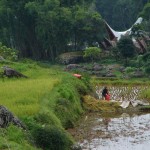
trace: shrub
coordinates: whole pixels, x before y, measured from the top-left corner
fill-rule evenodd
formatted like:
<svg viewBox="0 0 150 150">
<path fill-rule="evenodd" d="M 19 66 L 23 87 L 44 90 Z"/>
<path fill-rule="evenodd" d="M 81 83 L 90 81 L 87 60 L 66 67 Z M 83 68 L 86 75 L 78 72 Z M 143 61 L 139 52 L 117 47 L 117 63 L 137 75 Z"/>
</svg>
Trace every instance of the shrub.
<svg viewBox="0 0 150 150">
<path fill-rule="evenodd" d="M 135 71 L 135 68 L 133 67 L 126 67 L 125 71 L 126 73 L 130 73 Z"/>
<path fill-rule="evenodd" d="M 35 116 L 35 120 L 39 123 L 43 125 L 44 124 L 50 124 L 51 125 L 60 127 L 61 126 L 61 122 L 60 121 L 55 114 L 51 111 L 48 111 L 44 110 Z"/>
<path fill-rule="evenodd" d="M 44 127 L 46 128 L 40 127 L 39 126 L 37 127 L 33 130 L 33 136 L 37 145 L 45 150 L 68 150 L 66 149 L 72 145 L 72 142 L 65 132 L 65 131 L 62 130 L 55 127 Z"/>
<path fill-rule="evenodd" d="M 112 55 L 114 56 L 116 60 L 119 60 L 121 55 L 119 50 L 118 47 L 114 47 L 112 48 L 111 49 Z"/>
<path fill-rule="evenodd" d="M 4 129 L 0 128 L 0 136 L 1 134 L 0 141 L 0 150 L 9 149 L 22 150 L 20 149 L 27 150 L 36 150 L 34 149 L 39 150 L 30 143 L 29 142 L 28 140 L 29 138 L 28 132 L 24 132 L 22 129 L 17 127 L 13 125 L 11 125 L 6 129 Z"/>
<path fill-rule="evenodd" d="M 84 52 L 84 57 L 86 58 L 90 58 L 92 61 L 93 63 L 94 59 L 95 59 L 99 57 L 101 52 L 101 49 L 97 47 L 91 47 L 87 48 Z"/>
<path fill-rule="evenodd" d="M 9 48 L 5 46 L 0 42 L 0 55 L 4 57 L 5 59 L 12 60 L 17 60 L 18 58 L 18 51 L 14 49 Z"/>
<path fill-rule="evenodd" d="M 150 63 L 148 63 L 145 67 L 145 72 L 148 74 L 150 74 L 150 65 L 149 67 Z"/>
<path fill-rule="evenodd" d="M 117 44 L 117 48 L 118 48 L 122 56 L 125 58 L 126 62 L 125 64 L 127 65 L 128 63 L 128 58 L 132 58 L 136 54 L 135 47 L 131 38 L 127 36 L 125 36 L 121 38 Z"/>
</svg>

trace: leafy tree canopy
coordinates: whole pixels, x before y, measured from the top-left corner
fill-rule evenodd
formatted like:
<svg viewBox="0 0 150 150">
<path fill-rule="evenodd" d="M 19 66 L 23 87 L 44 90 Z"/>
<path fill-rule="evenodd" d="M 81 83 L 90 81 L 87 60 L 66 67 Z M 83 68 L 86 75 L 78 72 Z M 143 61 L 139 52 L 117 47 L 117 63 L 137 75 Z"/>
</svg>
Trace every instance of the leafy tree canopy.
<svg viewBox="0 0 150 150">
<path fill-rule="evenodd" d="M 148 20 L 150 20 L 150 3 L 147 3 L 144 7 L 144 8 L 140 14 L 139 15 L 145 19 Z"/>
<path fill-rule="evenodd" d="M 149 1 L 147 0 L 96 0 L 96 7 L 98 11 L 99 12 L 100 12 L 102 16 L 111 26 L 113 28 L 116 30 L 124 30 L 130 28 L 136 20 L 138 16 L 138 13 L 143 10 L 144 5 Z"/>
<path fill-rule="evenodd" d="M 87 48 L 84 52 L 84 57 L 86 58 L 90 58 L 92 61 L 93 63 L 94 59 L 95 59 L 99 57 L 101 52 L 101 49 L 97 47 L 91 47 Z"/>
<path fill-rule="evenodd" d="M 37 0 L 1 0 L 0 3 L 0 35 L 1 33 L 0 41 L 9 47 L 12 47 L 18 49 L 21 57 L 31 57 L 37 59 L 45 59 L 54 60 L 56 56 L 63 52 L 69 51 L 68 44 L 71 43 L 75 46 L 73 50 L 81 49 L 85 42 L 90 45 L 94 42 L 101 40 L 104 34 L 104 26 L 102 18 L 100 14 L 96 12 L 94 2 L 94 0 Z"/>
<path fill-rule="evenodd" d="M 127 36 L 124 37 L 123 36 L 117 44 L 118 49 L 119 49 L 122 56 L 126 59 L 126 63 L 127 63 L 127 59 L 133 57 L 135 54 L 135 47 L 131 38 Z"/>
</svg>

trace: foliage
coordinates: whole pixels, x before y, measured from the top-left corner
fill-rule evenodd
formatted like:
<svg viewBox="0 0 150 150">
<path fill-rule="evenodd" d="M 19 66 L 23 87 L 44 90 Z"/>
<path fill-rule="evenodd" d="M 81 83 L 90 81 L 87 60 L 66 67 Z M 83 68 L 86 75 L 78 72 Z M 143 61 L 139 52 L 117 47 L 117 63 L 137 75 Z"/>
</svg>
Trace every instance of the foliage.
<svg viewBox="0 0 150 150">
<path fill-rule="evenodd" d="M 140 32 L 143 28 L 141 24 L 136 24 L 135 26 L 134 24 L 131 30 L 131 35 L 136 37 L 140 37 L 140 35 L 139 30 Z"/>
<path fill-rule="evenodd" d="M 57 128 L 52 126 L 50 127 L 39 127 L 37 126 L 33 131 L 33 135 L 35 139 L 37 145 L 46 150 L 67 150 L 69 146 L 70 147 L 71 147 L 72 141 L 70 141 L 70 139 L 65 135 L 64 131 L 61 130 Z"/>
<path fill-rule="evenodd" d="M 143 67 L 144 67 L 146 73 L 149 74 L 150 74 L 150 52 L 148 52 L 144 54 L 142 58 L 143 63 Z"/>
<path fill-rule="evenodd" d="M 86 80 L 83 81 L 83 79 L 80 80 L 73 77 L 66 77 L 68 78 L 64 78 L 62 84 L 58 86 L 57 87 L 54 91 L 51 92 L 55 93 L 55 97 L 54 98 L 56 102 L 56 105 L 54 110 L 58 117 L 61 121 L 62 124 L 64 128 L 69 128 L 74 126 L 75 119 L 76 121 L 78 117 L 83 111 L 80 104 L 80 96 L 79 94 L 83 95 L 83 94 L 87 93 L 88 89 L 88 87 L 86 81 L 87 81 L 89 86 L 89 82 Z M 63 115 L 62 113 L 63 111 Z"/>
<path fill-rule="evenodd" d="M 25 123 L 28 130 L 27 139 L 23 140 L 23 146 L 30 147 L 27 149 L 34 149 L 33 143 L 37 143 L 41 147 L 53 149 L 61 149 L 67 150 L 72 142 L 72 138 L 63 130 L 73 126 L 75 121 L 76 121 L 83 111 L 81 105 L 80 98 L 81 94 L 87 93 L 88 88 L 87 85 L 89 86 L 88 79 L 84 79 L 84 75 L 82 80 L 76 78 L 69 73 L 64 72 L 60 71 L 60 67 L 51 65 L 33 61 L 29 60 L 25 60 L 21 62 L 17 62 L 10 64 L 10 67 L 20 70 L 30 78 L 24 79 L 11 79 L 5 78 L 0 80 L 1 87 L 0 88 L 0 93 L 1 105 L 3 105 L 9 109 L 15 115 L 21 119 L 23 123 Z M 27 137 L 25 136 L 23 130 L 20 138 L 20 134 L 14 132 L 10 128 L 10 132 L 12 131 L 15 137 L 13 141 L 18 149 L 22 149 L 20 143 L 17 143 L 19 138 L 20 139 Z M 6 141 L 3 139 L 7 139 L 7 142 L 10 146 L 13 142 L 7 137 L 11 135 L 7 133 L 2 138 L 1 136 L 0 141 Z M 0 148 L 8 145 L 0 143 Z M 40 137 L 44 137 L 46 137 L 42 141 Z M 80 87 L 83 90 L 80 94 Z M 60 142 L 60 145 L 56 144 L 56 142 Z M 51 137 L 54 133 L 55 136 Z M 46 143 L 48 145 L 43 145 Z M 2 66 L 0 63 L 0 67 Z"/>
<path fill-rule="evenodd" d="M 91 47 L 87 48 L 84 52 L 84 57 L 86 58 L 90 58 L 92 61 L 93 63 L 94 59 L 95 59 L 99 57 L 101 52 L 101 49 L 96 47 Z"/>
<path fill-rule="evenodd" d="M 122 56 L 126 59 L 126 63 L 127 63 L 127 59 L 130 58 L 132 58 L 135 54 L 135 47 L 131 38 L 124 36 L 126 37 L 122 37 L 117 44 L 118 49 L 119 49 Z"/>
<path fill-rule="evenodd" d="M 131 67 L 126 67 L 125 72 L 128 74 L 135 71 L 135 68 Z"/>
<path fill-rule="evenodd" d="M 28 141 L 27 132 L 26 134 L 23 130 L 16 127 L 12 125 L 11 125 L 6 129 L 4 129 L 0 128 L 0 136 L 1 134 L 0 141 L 0 149 L 20 149 L 29 150 L 27 149 L 34 150 L 38 150 L 38 148 L 30 144 Z"/>
<path fill-rule="evenodd" d="M 145 89 L 142 93 L 141 92 L 140 98 L 149 100 L 150 103 L 150 88 Z"/>
<path fill-rule="evenodd" d="M 17 60 L 18 58 L 18 54 L 17 50 L 9 48 L 5 46 L 0 42 L 0 56 L 2 56 L 6 59 L 11 60 Z"/>
<path fill-rule="evenodd" d="M 142 55 L 138 55 L 137 60 L 137 67 L 142 67 L 143 66 L 143 62 L 142 58 L 143 56 Z"/>
<path fill-rule="evenodd" d="M 137 55 L 137 56 L 129 60 L 129 65 L 130 63 L 129 67 L 134 67 L 138 69 L 142 69 L 143 70 L 144 63 L 143 59 L 143 55 Z"/>
<path fill-rule="evenodd" d="M 145 19 L 148 20 L 150 20 L 150 3 L 147 3 L 144 7 L 142 11 L 139 15 Z"/>
<path fill-rule="evenodd" d="M 102 17 L 105 18 L 105 19 L 111 26 L 113 28 L 116 30 L 125 30 L 130 28 L 137 18 L 139 12 L 142 11 L 142 10 L 144 6 L 148 1 L 148 0 L 114 0 L 113 1 L 107 0 L 96 0 L 96 7 L 99 13 L 101 13 Z"/>
<path fill-rule="evenodd" d="M 148 74 L 150 74 L 150 63 L 147 63 L 145 66 L 145 72 Z"/>
<path fill-rule="evenodd" d="M 149 32 L 150 32 L 150 1 L 146 4 L 145 5 L 143 9 L 139 14 L 139 16 L 143 17 L 144 19 L 144 21 L 142 23 L 142 27 L 144 31 Z"/>
<path fill-rule="evenodd" d="M 53 60 L 61 53 L 70 51 L 68 44 L 72 43 L 74 51 L 78 50 L 83 48 L 86 42 L 89 45 L 94 42 L 101 40 L 104 34 L 104 26 L 102 18 L 100 14 L 96 12 L 93 1 L 73 0 L 74 1 L 68 0 L 42 0 L 44 1 L 30 0 L 14 1 L 0 0 L 0 18 L 1 22 L 0 27 L 0 35 L 1 33 L 0 41 L 9 47 L 13 47 L 19 51 L 21 57 L 28 57 L 36 59 L 42 59 Z"/>
<path fill-rule="evenodd" d="M 150 20 L 144 20 L 142 24 L 143 30 L 149 33 L 150 31 Z"/>
<path fill-rule="evenodd" d="M 112 54 L 118 62 L 119 59 L 120 57 L 120 52 L 118 48 L 119 47 L 113 47 L 112 49 L 111 47 Z"/>
</svg>

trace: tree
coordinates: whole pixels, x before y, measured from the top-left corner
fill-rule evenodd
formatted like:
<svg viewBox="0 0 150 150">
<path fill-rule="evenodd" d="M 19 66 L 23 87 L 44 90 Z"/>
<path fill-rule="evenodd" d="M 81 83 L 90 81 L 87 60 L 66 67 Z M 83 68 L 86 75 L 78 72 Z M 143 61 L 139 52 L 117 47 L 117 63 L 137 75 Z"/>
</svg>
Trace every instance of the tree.
<svg viewBox="0 0 150 150">
<path fill-rule="evenodd" d="M 1 56 L 5 59 L 16 61 L 18 58 L 18 51 L 14 49 L 9 48 L 4 45 L 0 42 L 0 56 Z"/>
<path fill-rule="evenodd" d="M 86 42 L 88 45 L 92 45 L 93 42 L 98 42 L 102 39 L 103 35 L 104 28 L 103 21 L 101 15 L 96 12 L 94 5 L 94 0 L 33 0 L 0 0 L 0 42 L 9 47 L 14 48 L 18 50 L 21 57 L 28 57 L 36 59 L 44 59 L 53 60 L 61 53 L 69 51 L 68 44 L 73 43 L 81 49 Z M 74 49 L 77 50 L 77 48 Z"/>
<path fill-rule="evenodd" d="M 110 24 L 113 29 L 118 30 L 124 30 L 130 28 L 133 24 L 137 18 L 138 16 L 139 11 L 141 11 L 146 3 L 149 1 L 147 0 L 96 0 L 96 7 L 99 13 L 101 13 L 102 17 Z"/>
<path fill-rule="evenodd" d="M 139 16 L 143 17 L 144 19 L 143 23 L 142 21 L 142 25 L 143 29 L 147 32 L 150 32 L 150 0 L 149 3 L 146 4 L 143 9 L 139 14 Z"/>
<path fill-rule="evenodd" d="M 128 62 L 128 58 L 133 58 L 131 57 L 135 56 L 136 52 L 135 54 L 135 47 L 131 38 L 127 36 L 124 37 L 123 36 L 117 44 L 118 49 L 119 49 L 122 56 L 123 57 L 124 57 L 126 61 L 126 66 Z"/>
<path fill-rule="evenodd" d="M 147 20 L 150 20 L 150 3 L 147 3 L 144 7 L 142 11 L 143 12 L 140 12 L 139 16 L 140 16 Z"/>
<path fill-rule="evenodd" d="M 91 47 L 87 48 L 84 52 L 84 57 L 86 58 L 90 58 L 92 62 L 97 58 L 100 56 L 101 50 L 100 48 L 96 47 Z"/>
</svg>

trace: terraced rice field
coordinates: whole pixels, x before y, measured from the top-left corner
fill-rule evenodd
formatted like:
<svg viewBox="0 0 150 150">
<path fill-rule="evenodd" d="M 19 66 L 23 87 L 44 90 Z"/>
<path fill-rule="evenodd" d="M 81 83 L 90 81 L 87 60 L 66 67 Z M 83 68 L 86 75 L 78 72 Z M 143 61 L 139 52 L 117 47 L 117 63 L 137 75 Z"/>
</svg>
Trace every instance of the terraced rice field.
<svg viewBox="0 0 150 150">
<path fill-rule="evenodd" d="M 143 93 L 141 92 L 148 88 L 147 86 L 131 86 L 133 87 L 129 86 L 109 86 L 107 87 L 109 92 L 109 93 L 111 96 L 111 100 L 119 101 L 130 100 L 130 101 L 133 100 L 142 100 L 144 99 L 140 98 L 140 94 Z M 97 95 L 99 99 L 102 99 L 102 91 L 104 87 L 102 86 L 96 86 L 95 89 Z"/>
</svg>

